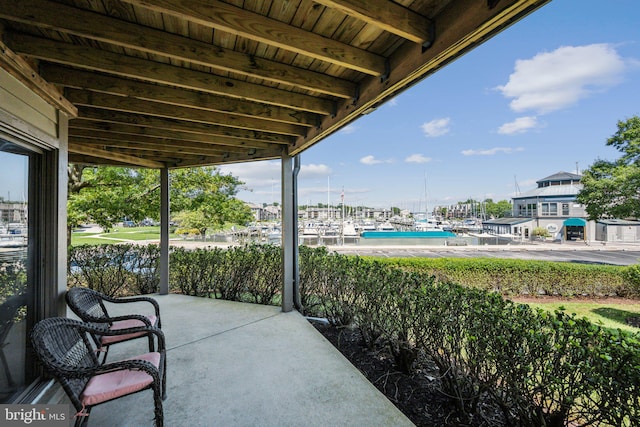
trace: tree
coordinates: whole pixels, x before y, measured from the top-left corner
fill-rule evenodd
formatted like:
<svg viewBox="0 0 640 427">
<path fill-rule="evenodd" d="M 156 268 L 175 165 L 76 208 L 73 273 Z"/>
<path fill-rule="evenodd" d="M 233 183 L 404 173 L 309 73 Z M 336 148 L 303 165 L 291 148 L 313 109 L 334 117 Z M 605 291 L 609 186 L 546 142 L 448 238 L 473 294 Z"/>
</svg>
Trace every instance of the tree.
<svg viewBox="0 0 640 427">
<path fill-rule="evenodd" d="M 491 218 L 499 218 L 508 217 L 512 215 L 512 207 L 511 203 L 507 200 L 503 200 L 495 202 L 491 199 L 487 199 L 484 201 L 486 214 Z"/>
<path fill-rule="evenodd" d="M 599 159 L 584 172 L 581 180 L 583 188 L 576 197 L 578 201 L 586 205 L 586 210 L 590 220 L 596 220 L 604 217 L 615 218 L 640 218 L 640 117 L 635 116 L 625 121 L 619 121 L 617 125 L 618 129 L 616 133 L 607 140 L 606 145 L 612 146 L 622 153 L 622 157 L 614 161 L 610 161 Z"/>
<path fill-rule="evenodd" d="M 135 169 L 120 167 L 95 167 L 71 164 L 69 168 L 68 235 L 69 243 L 71 229 L 89 221 L 95 222 L 107 231 L 116 223 L 126 218 L 136 222 L 148 217 L 159 219 L 160 204 L 159 183 L 159 170 Z M 246 223 L 251 219 L 250 209 L 234 197 L 243 183 L 231 175 L 223 175 L 214 167 L 176 169 L 170 172 L 171 191 L 170 196 L 172 212 L 197 212 L 197 215 L 188 215 L 189 218 L 200 217 L 198 229 L 204 231 L 209 227 L 221 227 L 225 222 Z"/>
</svg>

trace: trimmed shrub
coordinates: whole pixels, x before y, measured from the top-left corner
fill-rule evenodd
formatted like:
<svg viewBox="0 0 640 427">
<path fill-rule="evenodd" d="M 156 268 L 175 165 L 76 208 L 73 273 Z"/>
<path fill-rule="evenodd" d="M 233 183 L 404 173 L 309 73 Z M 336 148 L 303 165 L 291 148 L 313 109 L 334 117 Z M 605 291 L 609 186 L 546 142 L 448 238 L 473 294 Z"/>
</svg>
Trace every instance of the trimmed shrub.
<svg viewBox="0 0 640 427">
<path fill-rule="evenodd" d="M 562 311 L 548 312 L 503 299 L 498 292 L 565 295 L 584 294 L 638 295 L 639 267 L 617 267 L 493 259 L 384 260 L 345 256 L 319 249 L 300 247 L 300 290 L 304 314 L 326 317 L 334 326 L 359 328 L 365 346 L 372 349 L 387 348 L 401 371 L 411 374 L 418 354 L 425 354 L 438 367 L 441 391 L 455 400 L 462 422 L 471 425 L 485 424 L 488 416 L 501 425 L 537 426 L 640 425 L 640 335 L 608 330 Z M 217 248 L 195 249 L 173 248 L 171 255 L 171 289 L 189 295 L 270 304 L 279 303 L 282 259 L 281 248 L 269 245 L 250 245 L 224 250 Z M 133 289 L 151 289 L 156 286 L 157 248 L 134 247 L 130 245 L 78 246 L 70 252 L 70 281 L 110 294 L 124 294 Z M 133 262 L 131 256 L 142 258 L 141 262 Z M 144 271 L 150 274 L 145 278 L 137 277 Z M 494 419 L 497 412 L 503 419 Z"/>
<path fill-rule="evenodd" d="M 418 271 L 433 275 L 438 281 L 459 283 L 467 287 L 496 292 L 505 295 L 522 295 L 597 296 L 640 296 L 640 286 L 630 284 L 630 276 L 627 272 L 628 267 L 541 261 L 482 258 L 442 258 L 438 259 L 424 258 L 390 258 L 382 261 L 410 271 Z"/>
</svg>

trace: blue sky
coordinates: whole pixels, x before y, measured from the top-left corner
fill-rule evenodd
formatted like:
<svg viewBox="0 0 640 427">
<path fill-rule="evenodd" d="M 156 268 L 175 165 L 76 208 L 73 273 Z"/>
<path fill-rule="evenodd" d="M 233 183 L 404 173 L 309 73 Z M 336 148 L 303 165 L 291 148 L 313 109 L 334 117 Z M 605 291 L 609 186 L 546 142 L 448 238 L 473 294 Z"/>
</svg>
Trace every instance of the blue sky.
<svg viewBox="0 0 640 427">
<path fill-rule="evenodd" d="M 557 172 L 583 170 L 598 158 L 613 159 L 619 157 L 615 150 L 605 146 L 606 139 L 616 132 L 616 122 L 640 114 L 640 0 L 554 0 L 495 37 L 332 136 L 301 154 L 302 168 L 299 178 L 299 202 L 339 204 L 343 188 L 346 204 L 379 207 L 395 206 L 414 211 L 425 209 L 425 181 L 428 206 L 445 205 L 472 198 L 502 200 L 514 195 L 517 183 L 521 192 L 533 188 L 537 180 Z M 246 183 L 247 190 L 237 194 L 243 200 L 255 203 L 280 202 L 280 161 L 224 165 L 222 171 L 237 176 Z M 0 172 L 0 196 L 22 194 L 23 174 L 15 171 L 26 167 L 22 161 L 10 161 Z"/>
<path fill-rule="evenodd" d="M 606 139 L 616 132 L 616 122 L 640 114 L 640 3 L 636 0 L 555 0 L 367 115 L 301 154 L 302 168 L 299 178 L 299 203 L 338 203 L 344 187 L 345 203 L 381 207 L 396 206 L 414 211 L 424 210 L 425 186 L 429 208 L 472 198 L 502 200 L 514 195 L 517 183 L 521 192 L 535 187 L 535 181 L 559 171 L 575 172 L 586 168 L 598 158 L 613 159 L 619 157 L 617 151 L 605 145 Z M 256 203 L 280 202 L 280 161 L 225 165 L 221 170 L 239 177 L 251 191 L 239 192 L 240 199 Z"/>
</svg>

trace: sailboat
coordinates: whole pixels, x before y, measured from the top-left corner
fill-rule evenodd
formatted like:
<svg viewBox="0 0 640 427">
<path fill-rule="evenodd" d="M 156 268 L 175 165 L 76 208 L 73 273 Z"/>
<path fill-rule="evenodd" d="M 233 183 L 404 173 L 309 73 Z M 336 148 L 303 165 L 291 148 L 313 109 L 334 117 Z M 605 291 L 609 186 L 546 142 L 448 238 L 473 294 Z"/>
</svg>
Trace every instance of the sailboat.
<svg viewBox="0 0 640 427">
<path fill-rule="evenodd" d="M 442 226 L 442 222 L 434 218 L 429 216 L 428 208 L 427 189 L 427 183 L 426 172 L 424 178 L 424 188 L 425 206 L 425 210 L 424 214 L 417 214 L 414 223 L 414 229 L 421 232 L 428 231 L 444 231 Z"/>
</svg>

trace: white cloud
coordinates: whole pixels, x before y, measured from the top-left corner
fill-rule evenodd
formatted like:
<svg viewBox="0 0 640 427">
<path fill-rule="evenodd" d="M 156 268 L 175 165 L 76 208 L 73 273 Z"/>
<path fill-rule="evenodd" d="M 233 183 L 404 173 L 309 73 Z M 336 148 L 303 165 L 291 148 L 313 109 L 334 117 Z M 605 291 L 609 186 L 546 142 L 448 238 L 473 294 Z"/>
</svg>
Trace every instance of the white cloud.
<svg viewBox="0 0 640 427">
<path fill-rule="evenodd" d="M 251 188 L 257 186 L 262 186 L 266 184 L 270 185 L 271 181 L 276 180 L 279 182 L 280 178 L 281 169 L 279 161 L 263 161 L 257 162 L 238 163 L 218 166 L 222 174 L 231 174 L 237 177 L 242 181 L 244 181 L 247 187 Z"/>
<path fill-rule="evenodd" d="M 571 106 L 595 91 L 605 89 L 618 83 L 627 66 L 624 59 L 620 57 L 612 45 L 606 44 L 593 44 L 582 46 L 564 46 L 553 51 L 540 53 L 530 59 L 516 61 L 514 72 L 510 75 L 507 84 L 497 87 L 505 97 L 512 98 L 510 106 L 515 112 L 532 111 L 543 114 Z"/>
<path fill-rule="evenodd" d="M 341 128 L 339 132 L 345 134 L 352 134 L 356 132 L 359 128 L 359 127 L 353 124 L 350 124 L 346 126 L 342 128 Z"/>
<path fill-rule="evenodd" d="M 433 159 L 432 158 L 424 156 L 424 155 L 417 153 L 416 154 L 412 154 L 405 159 L 405 162 L 410 163 L 425 163 L 429 162 Z"/>
<path fill-rule="evenodd" d="M 506 147 L 493 147 L 495 148 L 480 150 L 475 150 L 471 149 L 463 150 L 461 153 L 466 156 L 483 155 L 494 155 L 499 153 L 510 154 L 516 152 L 520 152 L 525 150 L 521 147 L 516 148 Z"/>
<path fill-rule="evenodd" d="M 446 134 L 450 131 L 449 126 L 451 119 L 449 118 L 439 118 L 422 124 L 421 127 L 426 137 L 434 137 L 441 136 Z"/>
<path fill-rule="evenodd" d="M 538 127 L 537 117 L 533 116 L 528 116 L 524 117 L 520 117 L 511 122 L 506 123 L 499 127 L 498 132 L 499 134 L 510 135 L 521 133 L 523 133 L 531 129 Z"/>
<path fill-rule="evenodd" d="M 369 155 L 364 157 L 363 156 L 360 160 L 360 163 L 368 165 L 372 165 L 376 164 L 383 163 L 383 161 L 375 158 L 373 155 Z"/>
<path fill-rule="evenodd" d="M 245 182 L 245 186 L 259 194 L 263 191 L 271 192 L 271 188 L 275 185 L 279 189 L 281 177 L 281 165 L 280 161 L 263 161 L 261 162 L 252 162 L 223 165 L 219 167 L 222 174 L 230 174 L 237 177 L 242 181 Z M 312 179 L 320 177 L 326 177 L 332 173 L 331 168 L 323 164 L 302 164 L 299 175 L 299 179 Z"/>
<path fill-rule="evenodd" d="M 302 164 L 300 169 L 299 176 L 300 179 L 310 179 L 329 176 L 333 172 L 329 166 L 322 164 L 307 164 L 309 165 Z"/>
</svg>

